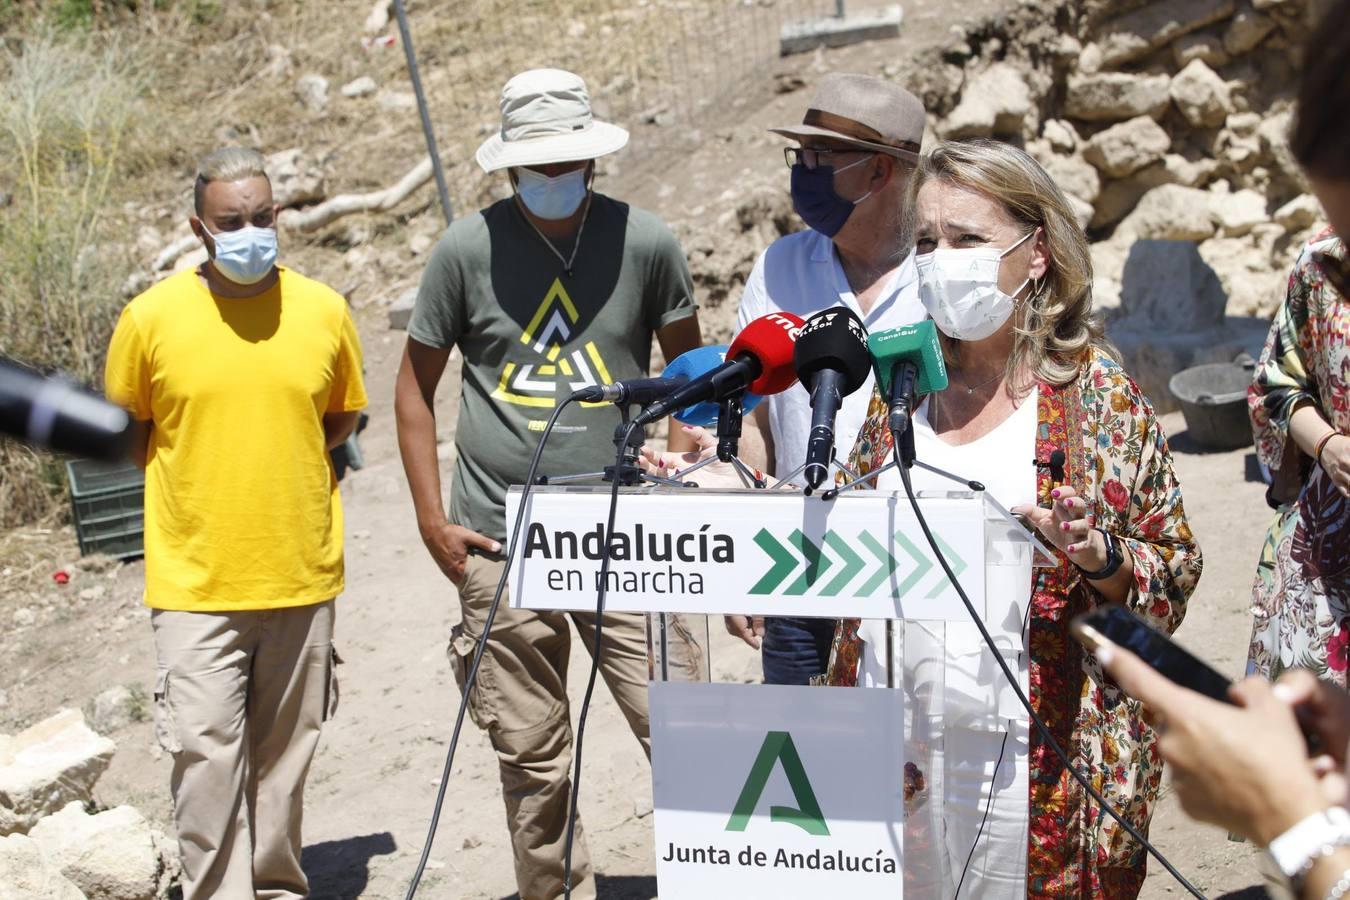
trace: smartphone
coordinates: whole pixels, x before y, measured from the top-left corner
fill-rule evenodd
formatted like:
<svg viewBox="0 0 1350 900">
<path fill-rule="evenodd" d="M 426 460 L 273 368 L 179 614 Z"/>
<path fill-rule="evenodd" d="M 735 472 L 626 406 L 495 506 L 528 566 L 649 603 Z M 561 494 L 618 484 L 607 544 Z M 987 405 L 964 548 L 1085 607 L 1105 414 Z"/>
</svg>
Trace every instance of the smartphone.
<svg viewBox="0 0 1350 900">
<path fill-rule="evenodd" d="M 1119 604 L 1106 604 L 1076 618 L 1071 625 L 1071 633 L 1090 650 L 1104 639 L 1131 651 L 1169 680 L 1221 702 L 1233 703 L 1228 693 L 1230 680 L 1153 628 Z"/>
</svg>

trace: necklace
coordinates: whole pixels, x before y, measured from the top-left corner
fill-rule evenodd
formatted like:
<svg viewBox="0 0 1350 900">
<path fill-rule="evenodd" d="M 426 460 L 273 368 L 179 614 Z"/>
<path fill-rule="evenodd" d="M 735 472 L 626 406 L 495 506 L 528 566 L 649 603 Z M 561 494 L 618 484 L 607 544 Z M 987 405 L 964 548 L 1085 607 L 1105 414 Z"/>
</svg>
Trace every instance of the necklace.
<svg viewBox="0 0 1350 900">
<path fill-rule="evenodd" d="M 553 243 L 535 224 L 529 215 L 522 213 L 526 221 L 543 242 L 563 265 L 565 273 L 569 278 L 573 276 L 573 263 L 578 252 L 583 232 L 588 217 L 593 192 L 588 192 L 581 222 L 580 222 L 573 247 L 569 256 L 565 258 Z"/>
<path fill-rule="evenodd" d="M 988 379 L 977 384 L 965 387 L 965 393 L 970 396 L 978 389 L 986 386 L 1004 376 L 1005 371 L 998 371 L 995 375 Z"/>
</svg>

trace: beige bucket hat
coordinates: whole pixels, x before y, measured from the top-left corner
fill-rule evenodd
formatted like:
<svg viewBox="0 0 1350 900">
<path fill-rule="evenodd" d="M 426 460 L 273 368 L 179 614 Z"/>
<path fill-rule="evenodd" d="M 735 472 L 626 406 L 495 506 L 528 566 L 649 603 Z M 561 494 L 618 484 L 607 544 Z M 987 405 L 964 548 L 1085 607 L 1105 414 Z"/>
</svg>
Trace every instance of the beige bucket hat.
<svg viewBox="0 0 1350 900">
<path fill-rule="evenodd" d="M 912 161 L 918 162 L 925 122 L 925 112 L 920 100 L 898 84 L 871 76 L 836 73 L 822 78 L 800 125 L 769 129 L 776 133 L 802 142 L 814 135 L 846 141 L 851 145 L 882 152 Z"/>
<path fill-rule="evenodd" d="M 593 119 L 589 97 L 584 80 L 571 72 L 555 69 L 533 69 L 516 75 L 507 82 L 501 93 L 501 129 L 482 143 L 474 157 L 486 173 L 511 167 L 539 165 L 592 159 L 615 152 L 627 144 L 629 134 L 624 128 Z"/>
</svg>

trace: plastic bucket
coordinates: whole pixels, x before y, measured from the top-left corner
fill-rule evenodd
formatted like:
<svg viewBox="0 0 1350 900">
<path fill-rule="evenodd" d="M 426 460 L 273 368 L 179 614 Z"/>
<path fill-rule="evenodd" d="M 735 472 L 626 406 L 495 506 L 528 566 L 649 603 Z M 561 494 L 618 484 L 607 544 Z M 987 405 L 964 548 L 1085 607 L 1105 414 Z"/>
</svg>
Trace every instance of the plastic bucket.
<svg viewBox="0 0 1350 900">
<path fill-rule="evenodd" d="M 1219 363 L 1196 366 L 1177 373 L 1169 381 L 1170 390 L 1180 403 L 1191 439 L 1198 445 L 1207 449 L 1226 450 L 1249 446 L 1254 442 L 1247 410 L 1246 394 L 1253 377 L 1251 368 L 1238 363 Z"/>
</svg>

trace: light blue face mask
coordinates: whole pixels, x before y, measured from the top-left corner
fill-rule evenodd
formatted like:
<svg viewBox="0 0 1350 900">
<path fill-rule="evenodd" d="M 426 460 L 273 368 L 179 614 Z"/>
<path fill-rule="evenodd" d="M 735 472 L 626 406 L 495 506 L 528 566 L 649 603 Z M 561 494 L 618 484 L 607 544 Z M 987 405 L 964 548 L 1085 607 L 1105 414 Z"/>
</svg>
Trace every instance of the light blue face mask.
<svg viewBox="0 0 1350 900">
<path fill-rule="evenodd" d="M 583 167 L 551 178 L 527 168 L 520 167 L 515 169 L 517 190 L 523 203 L 532 214 L 542 219 L 566 219 L 575 213 L 587 195 L 586 177 L 587 169 Z"/>
<path fill-rule="evenodd" d="M 212 233 L 203 225 L 203 230 L 212 237 L 215 248 L 212 260 L 219 272 L 229 280 L 241 285 L 252 285 L 265 278 L 275 265 L 278 253 L 277 231 L 273 228 L 264 228 L 250 225 L 236 230 Z"/>
</svg>

